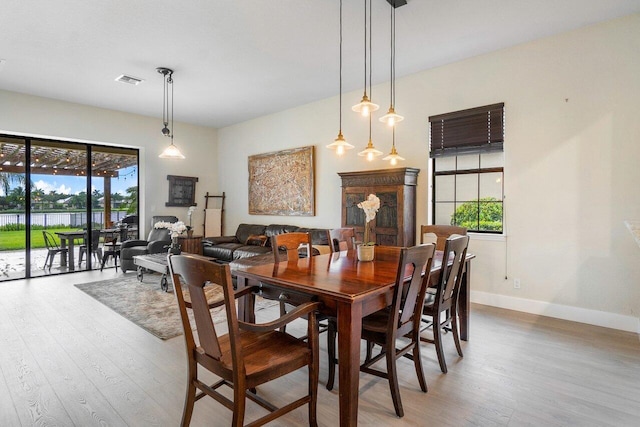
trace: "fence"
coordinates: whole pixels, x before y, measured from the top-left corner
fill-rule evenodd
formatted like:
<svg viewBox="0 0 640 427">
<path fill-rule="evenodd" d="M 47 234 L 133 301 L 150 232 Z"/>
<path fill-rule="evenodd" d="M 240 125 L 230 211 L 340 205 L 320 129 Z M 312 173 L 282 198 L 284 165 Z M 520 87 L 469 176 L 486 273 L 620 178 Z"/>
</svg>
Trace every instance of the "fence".
<svg viewBox="0 0 640 427">
<path fill-rule="evenodd" d="M 31 224 L 47 227 L 61 225 L 81 228 L 87 225 L 87 212 L 56 212 L 54 213 L 31 213 Z M 23 213 L 19 214 L 0 214 L 0 226 L 13 225 L 26 225 L 26 214 Z M 92 224 L 105 224 L 104 211 L 92 212 Z M 127 215 L 126 211 L 111 211 L 111 222 L 114 223 L 118 222 Z"/>
</svg>

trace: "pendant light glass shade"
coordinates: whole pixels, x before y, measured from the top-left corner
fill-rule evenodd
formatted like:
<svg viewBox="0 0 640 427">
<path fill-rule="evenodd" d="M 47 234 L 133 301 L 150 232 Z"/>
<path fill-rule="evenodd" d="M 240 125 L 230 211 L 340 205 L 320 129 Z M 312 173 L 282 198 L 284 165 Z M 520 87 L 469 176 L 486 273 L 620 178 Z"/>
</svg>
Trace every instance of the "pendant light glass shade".
<svg viewBox="0 0 640 427">
<path fill-rule="evenodd" d="M 396 165 L 398 161 L 402 161 L 406 160 L 402 157 L 398 155 L 395 145 L 395 127 L 392 131 L 392 147 L 390 153 L 381 160 L 385 160 L 383 161 L 389 160 L 391 165 Z"/>
<path fill-rule="evenodd" d="M 362 151 L 357 154 L 360 156 L 366 156 L 367 160 L 371 161 L 375 159 L 375 157 L 381 156 L 383 153 L 375 148 L 373 144 L 371 139 L 370 138 L 367 147 Z"/>
<path fill-rule="evenodd" d="M 337 155 L 342 156 L 346 150 L 355 148 L 352 144 L 347 143 L 343 135 L 341 126 L 342 122 L 342 51 L 342 34 L 343 30 L 342 17 L 342 0 L 340 0 L 339 26 L 340 30 L 339 35 L 339 132 L 337 137 L 334 142 L 326 146 L 327 148 L 336 150 Z"/>
<path fill-rule="evenodd" d="M 347 150 L 353 149 L 355 147 L 354 146 L 346 142 L 343 135 L 342 135 L 341 131 L 340 131 L 337 137 L 334 141 L 334 142 L 326 146 L 328 148 L 337 150 L 336 151 L 337 155 L 342 155 Z"/>
<path fill-rule="evenodd" d="M 160 132 L 165 136 L 169 137 L 171 141 L 169 146 L 159 155 L 160 158 L 175 159 L 185 159 L 185 157 L 173 143 L 173 131 L 174 127 L 173 110 L 173 77 L 172 79 L 173 70 L 164 67 L 160 67 L 155 70 L 164 76 L 163 89 L 163 127 Z M 171 128 L 169 128 L 169 120 L 170 118 Z M 169 84 L 171 87 L 171 91 L 169 91 Z"/>
<path fill-rule="evenodd" d="M 391 106 L 388 111 L 385 115 L 379 118 L 380 121 L 387 124 L 389 126 L 395 126 L 395 124 L 404 120 L 403 116 L 399 115 L 395 112 L 394 107 Z"/>
<path fill-rule="evenodd" d="M 159 156 L 160 158 L 179 159 L 185 159 L 185 157 L 173 143 L 173 139 L 172 139 L 170 144 Z"/>
<path fill-rule="evenodd" d="M 361 101 L 355 105 L 351 107 L 354 112 L 360 113 L 363 117 L 367 117 L 370 113 L 379 109 L 379 105 L 371 102 L 365 92 Z"/>
</svg>

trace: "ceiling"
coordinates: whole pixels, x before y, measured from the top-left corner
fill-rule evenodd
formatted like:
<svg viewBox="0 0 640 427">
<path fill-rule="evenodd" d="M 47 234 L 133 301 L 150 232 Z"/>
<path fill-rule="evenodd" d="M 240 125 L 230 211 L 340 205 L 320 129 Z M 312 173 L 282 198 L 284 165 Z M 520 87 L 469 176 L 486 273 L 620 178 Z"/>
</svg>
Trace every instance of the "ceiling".
<svg viewBox="0 0 640 427">
<path fill-rule="evenodd" d="M 219 128 L 338 94 L 338 64 L 339 0 L 192 0 L 185 2 L 162 0 L 109 1 L 99 0 L 3 0 L 0 19 L 0 85 L 1 89 L 160 118 L 162 114 L 162 76 L 155 71 L 156 67 L 168 67 L 174 69 L 175 121 Z M 396 73 L 398 77 L 601 21 L 640 12 L 640 0 L 454 0 L 408 0 L 408 4 L 396 10 Z M 363 88 L 363 0 L 344 0 L 343 83 L 345 92 Z M 373 84 L 389 81 L 389 4 L 384 0 L 372 0 L 373 18 Z M 145 80 L 137 86 L 114 81 L 121 73 Z M 383 106 L 389 102 L 386 92 L 375 99 Z"/>
</svg>

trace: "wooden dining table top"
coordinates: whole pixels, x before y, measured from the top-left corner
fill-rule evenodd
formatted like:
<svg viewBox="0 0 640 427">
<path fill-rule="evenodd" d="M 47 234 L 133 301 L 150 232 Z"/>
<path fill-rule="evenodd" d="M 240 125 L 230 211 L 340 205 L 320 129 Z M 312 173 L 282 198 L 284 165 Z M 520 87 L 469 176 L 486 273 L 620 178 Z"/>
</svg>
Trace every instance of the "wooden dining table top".
<svg viewBox="0 0 640 427">
<path fill-rule="evenodd" d="M 280 286 L 319 295 L 325 295 L 337 300 L 354 300 L 378 292 L 384 292 L 395 283 L 401 247 L 376 246 L 374 261 L 358 261 L 356 250 L 344 251 L 304 258 L 291 262 L 284 261 L 278 264 L 270 263 L 242 268 L 242 272 L 236 271 L 244 276 L 258 278 L 270 278 Z M 431 274 L 436 274 L 440 271 L 443 255 L 443 251 L 436 251 L 431 268 Z M 473 255 L 469 254 L 466 259 L 472 259 Z"/>
</svg>

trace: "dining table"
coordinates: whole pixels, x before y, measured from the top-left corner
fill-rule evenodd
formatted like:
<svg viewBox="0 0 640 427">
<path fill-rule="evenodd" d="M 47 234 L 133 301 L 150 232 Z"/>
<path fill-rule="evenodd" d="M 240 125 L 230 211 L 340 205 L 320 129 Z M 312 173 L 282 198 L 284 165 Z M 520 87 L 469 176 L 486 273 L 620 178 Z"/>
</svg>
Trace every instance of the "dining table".
<svg viewBox="0 0 640 427">
<path fill-rule="evenodd" d="M 73 231 L 56 232 L 56 234 L 60 240 L 60 247 L 63 249 L 68 247 L 68 260 L 63 256 L 60 263 L 61 267 L 67 266 L 67 260 L 68 262 L 68 267 L 70 271 L 75 270 L 75 263 L 74 248 L 76 239 L 84 239 L 86 236 L 86 231 L 82 230 L 77 230 Z"/>
<path fill-rule="evenodd" d="M 390 305 L 398 267 L 401 247 L 376 246 L 374 261 L 358 261 L 356 250 L 350 250 L 304 258 L 294 261 L 274 262 L 232 269 L 237 281 L 237 290 L 253 285 L 259 290 L 258 295 L 262 294 L 284 301 L 300 300 L 302 296 L 322 303 L 320 312 L 337 318 L 338 340 L 339 404 L 340 426 L 357 426 L 358 409 L 360 349 L 362 318 Z M 469 314 L 470 264 L 475 255 L 467 253 L 458 301 L 460 339 L 469 340 Z M 245 321 L 254 322 L 254 298 L 238 300 L 238 316 Z M 436 250 L 430 273 L 430 283 L 434 286 L 442 268 L 443 253 Z"/>
</svg>

